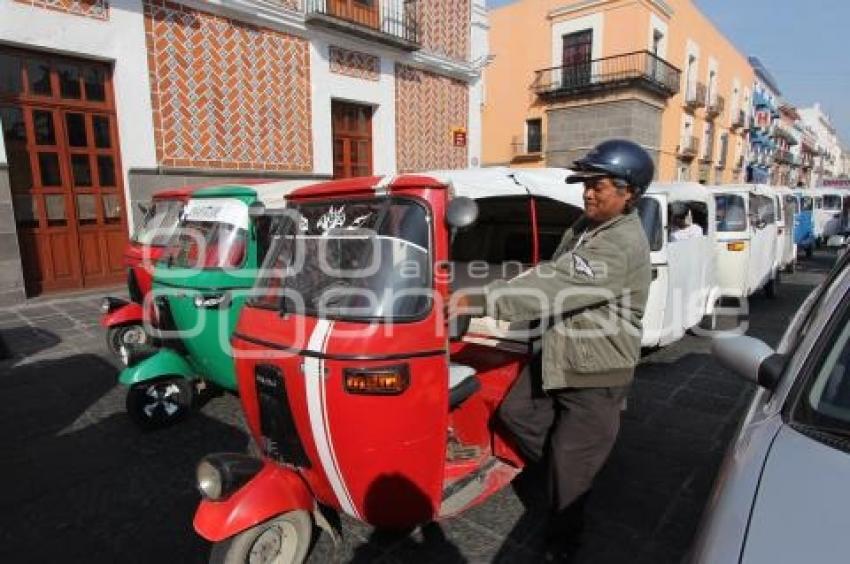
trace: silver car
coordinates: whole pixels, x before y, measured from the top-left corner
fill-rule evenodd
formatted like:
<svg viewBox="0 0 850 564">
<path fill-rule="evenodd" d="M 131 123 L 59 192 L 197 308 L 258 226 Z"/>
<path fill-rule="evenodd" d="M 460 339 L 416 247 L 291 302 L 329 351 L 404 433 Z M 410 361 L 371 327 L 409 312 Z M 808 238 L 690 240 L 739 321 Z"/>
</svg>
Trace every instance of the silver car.
<svg viewBox="0 0 850 564">
<path fill-rule="evenodd" d="M 723 463 L 691 555 L 693 562 L 763 564 L 807 562 L 850 562 L 850 366 L 850 253 L 843 255 L 825 281 L 809 295 L 785 333 L 776 351 L 761 341 L 747 336 L 716 339 L 712 348 L 722 365 L 759 384 L 759 388 Z"/>
</svg>

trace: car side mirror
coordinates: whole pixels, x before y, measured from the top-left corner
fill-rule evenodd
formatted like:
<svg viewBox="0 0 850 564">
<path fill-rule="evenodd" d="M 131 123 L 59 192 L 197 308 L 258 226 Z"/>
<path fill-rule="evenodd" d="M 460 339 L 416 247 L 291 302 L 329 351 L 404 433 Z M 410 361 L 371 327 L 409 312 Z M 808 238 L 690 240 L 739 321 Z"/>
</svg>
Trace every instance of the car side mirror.
<svg viewBox="0 0 850 564">
<path fill-rule="evenodd" d="M 722 366 L 736 373 L 746 379 L 769 390 L 775 389 L 785 368 L 787 356 L 778 354 L 769 346 L 762 341 L 748 336 L 737 336 L 733 337 L 718 337 L 713 340 L 712 347 L 712 352 Z"/>
</svg>

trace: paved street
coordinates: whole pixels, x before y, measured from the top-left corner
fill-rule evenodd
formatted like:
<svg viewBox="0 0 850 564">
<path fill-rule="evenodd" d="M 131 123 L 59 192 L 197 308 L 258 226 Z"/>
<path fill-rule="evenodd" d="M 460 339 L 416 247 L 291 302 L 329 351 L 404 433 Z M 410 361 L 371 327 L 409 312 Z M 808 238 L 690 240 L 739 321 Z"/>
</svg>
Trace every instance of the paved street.
<svg viewBox="0 0 850 564">
<path fill-rule="evenodd" d="M 124 390 L 115 384 L 116 367 L 106 353 L 103 331 L 98 324 L 98 296 L 88 295 L 0 310 L 0 331 L 11 359 L 0 361 L 0 447 L 4 453 L 0 502 L 0 562 L 204 562 L 209 547 L 192 532 L 191 519 L 199 497 L 194 488 L 194 463 L 208 451 L 242 451 L 249 442 L 236 398 L 228 395 L 211 398 L 194 418 L 171 430 L 145 434 L 136 429 L 124 415 Z M 717 366 L 710 356 L 707 340 L 687 335 L 682 341 L 646 356 L 639 370 L 618 443 L 590 498 L 588 529 L 579 562 L 679 562 L 685 555 L 720 461 L 753 388 Z M 537 490 L 541 481 L 533 476 L 518 481 L 483 505 L 457 518 L 406 536 L 382 534 L 346 520 L 345 541 L 335 556 L 343 562 L 538 562 L 540 555 L 539 535 L 544 518 Z M 796 274 L 784 277 L 780 299 L 771 301 L 758 296 L 751 301 L 750 333 L 775 345 L 799 303 L 832 265 L 833 256 L 823 253 L 803 263 Z M 330 541 L 323 535 L 313 551 L 310 562 L 328 562 L 334 553 Z"/>
</svg>

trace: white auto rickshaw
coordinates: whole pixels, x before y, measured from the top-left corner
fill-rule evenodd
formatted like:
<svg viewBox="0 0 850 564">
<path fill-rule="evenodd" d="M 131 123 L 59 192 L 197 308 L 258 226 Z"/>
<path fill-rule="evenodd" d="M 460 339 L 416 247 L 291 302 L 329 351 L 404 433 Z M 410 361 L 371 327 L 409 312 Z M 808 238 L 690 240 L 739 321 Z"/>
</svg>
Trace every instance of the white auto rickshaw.
<svg viewBox="0 0 850 564">
<path fill-rule="evenodd" d="M 844 191 L 833 188 L 816 188 L 811 191 L 815 197 L 814 226 L 815 235 L 820 243 L 825 243 L 832 236 L 841 233 L 842 229 L 842 221 L 844 198 Z"/>
<path fill-rule="evenodd" d="M 652 267 L 652 280 L 643 323 L 642 347 L 664 346 L 681 338 L 688 329 L 698 324 L 704 316 L 713 314 L 720 292 L 716 276 L 715 227 L 715 201 L 711 192 L 700 184 L 688 182 L 672 183 L 652 183 L 639 204 L 641 218 L 650 243 Z"/>
<path fill-rule="evenodd" d="M 777 240 L 776 207 L 771 188 L 761 185 L 725 185 L 711 188 L 716 204 L 716 235 L 717 273 L 721 295 L 725 297 L 746 298 L 763 288 L 768 297 L 775 297 L 778 283 L 778 273 L 775 266 Z"/>
<path fill-rule="evenodd" d="M 773 187 L 773 198 L 776 211 L 777 237 L 775 270 L 792 272 L 795 270 L 797 249 L 794 239 L 794 218 L 796 211 L 796 198 L 789 187 Z"/>
</svg>

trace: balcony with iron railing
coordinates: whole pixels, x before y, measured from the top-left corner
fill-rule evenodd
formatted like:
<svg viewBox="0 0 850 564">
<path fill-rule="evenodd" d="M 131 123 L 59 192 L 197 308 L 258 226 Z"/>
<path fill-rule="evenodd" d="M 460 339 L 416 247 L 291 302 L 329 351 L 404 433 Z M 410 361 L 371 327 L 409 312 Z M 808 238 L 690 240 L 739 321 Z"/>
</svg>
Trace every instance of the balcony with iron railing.
<svg viewBox="0 0 850 564">
<path fill-rule="evenodd" d="M 725 106 L 725 97 L 718 95 L 712 95 L 709 99 L 706 105 L 706 117 L 710 119 L 716 118 L 717 116 L 721 115 L 724 110 Z"/>
<path fill-rule="evenodd" d="M 741 129 L 746 128 L 747 120 L 747 116 L 745 110 L 738 110 L 734 116 L 731 125 L 731 129 Z"/>
<path fill-rule="evenodd" d="M 304 0 L 305 19 L 307 23 L 349 33 L 356 36 L 409 51 L 417 50 L 421 47 L 419 34 L 420 0 Z"/>
<path fill-rule="evenodd" d="M 793 163 L 793 156 L 791 152 L 787 150 L 777 150 L 774 154 L 774 158 L 775 162 L 783 164 L 789 164 Z"/>
<path fill-rule="evenodd" d="M 686 91 L 684 104 L 687 109 L 692 110 L 705 106 L 706 102 L 707 92 L 706 85 L 699 82 L 688 84 Z"/>
<path fill-rule="evenodd" d="M 550 99 L 574 96 L 583 96 L 609 92 L 613 90 L 634 87 L 643 89 L 663 98 L 671 97 L 678 92 L 681 72 L 677 68 L 648 51 L 639 51 L 608 57 L 557 67 L 548 68 L 536 71 L 531 88 L 541 98 Z"/>
<path fill-rule="evenodd" d="M 694 136 L 689 136 L 685 135 L 680 140 L 680 144 L 677 152 L 680 158 L 684 160 L 690 160 L 696 157 L 699 152 L 700 143 L 698 138 Z"/>
</svg>

